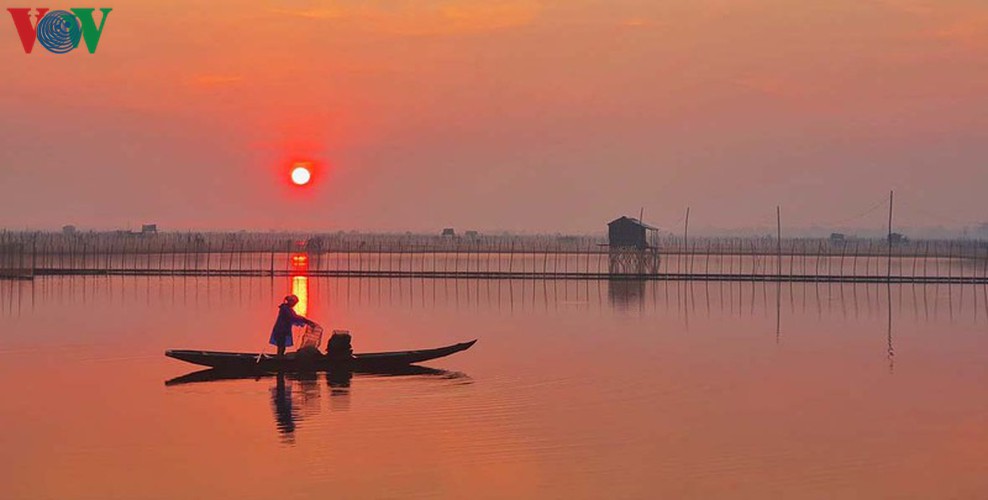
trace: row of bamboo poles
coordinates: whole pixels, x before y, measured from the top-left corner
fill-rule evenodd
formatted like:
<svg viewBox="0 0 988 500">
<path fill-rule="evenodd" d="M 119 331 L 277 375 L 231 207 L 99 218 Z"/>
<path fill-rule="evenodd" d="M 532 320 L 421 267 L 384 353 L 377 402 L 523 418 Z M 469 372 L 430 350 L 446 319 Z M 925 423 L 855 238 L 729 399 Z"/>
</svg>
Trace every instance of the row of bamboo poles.
<svg viewBox="0 0 988 500">
<path fill-rule="evenodd" d="M 315 275 L 476 277 L 536 277 L 581 278 L 615 277 L 609 264 L 611 250 L 601 236 L 525 236 L 509 235 L 455 238 L 414 235 L 384 235 L 277 233 L 80 233 L 0 232 L 0 277 L 60 274 L 280 275 L 306 272 Z M 850 239 L 700 238 L 685 239 L 670 237 L 658 241 L 662 261 L 658 273 L 637 277 L 667 279 L 717 279 L 831 281 L 988 281 L 988 244 L 974 240 L 922 240 L 890 243 L 881 239 Z"/>
<path fill-rule="evenodd" d="M 29 254 L 25 249 L 23 244 L 9 242 L 5 243 L 0 240 L 0 279 L 29 279 L 33 277 L 33 267 Z"/>
</svg>

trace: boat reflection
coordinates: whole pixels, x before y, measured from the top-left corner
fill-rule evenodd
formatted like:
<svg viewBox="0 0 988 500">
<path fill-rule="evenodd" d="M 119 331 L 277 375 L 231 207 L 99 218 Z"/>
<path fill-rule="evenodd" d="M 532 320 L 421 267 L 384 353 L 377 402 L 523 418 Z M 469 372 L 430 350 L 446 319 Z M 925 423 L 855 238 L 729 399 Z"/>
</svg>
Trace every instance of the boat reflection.
<svg viewBox="0 0 988 500">
<path fill-rule="evenodd" d="M 210 382 L 228 380 L 245 380 L 249 379 L 258 380 L 270 378 L 286 377 L 290 380 L 312 380 L 317 376 L 317 372 L 259 372 L 253 371 L 225 370 L 211 368 L 192 372 L 167 380 L 164 385 L 171 386 L 193 383 Z M 414 365 L 410 365 L 379 371 L 364 371 L 359 373 L 359 377 L 430 376 L 446 379 L 463 379 L 470 380 L 468 376 L 459 372 L 455 372 Z M 325 372 L 327 382 L 330 387 L 349 387 L 354 372 L 345 370 Z"/>
<path fill-rule="evenodd" d="M 329 389 L 329 407 L 331 411 L 347 411 L 350 407 L 351 386 L 355 373 L 348 370 L 333 370 L 325 372 L 288 372 L 264 373 L 209 369 L 189 373 L 166 381 L 165 386 L 176 386 L 188 384 L 236 380 L 251 380 L 274 379 L 274 383 L 270 389 L 272 407 L 277 431 L 283 443 L 295 444 L 295 432 L 299 422 L 315 417 L 320 413 L 322 393 L 318 378 L 323 377 Z M 359 378 L 400 377 L 412 377 L 442 380 L 452 380 L 461 383 L 470 383 L 471 379 L 463 373 L 411 365 L 384 371 L 357 374 Z"/>
</svg>

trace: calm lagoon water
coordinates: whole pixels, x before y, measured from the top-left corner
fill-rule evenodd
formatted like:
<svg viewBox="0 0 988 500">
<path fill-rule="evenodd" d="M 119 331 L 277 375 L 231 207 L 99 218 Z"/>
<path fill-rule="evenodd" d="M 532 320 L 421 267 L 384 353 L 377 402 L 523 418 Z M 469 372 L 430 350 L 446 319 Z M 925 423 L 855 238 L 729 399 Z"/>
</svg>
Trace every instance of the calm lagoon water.
<svg viewBox="0 0 988 500">
<path fill-rule="evenodd" d="M 0 390 L 0 497 L 5 498 L 827 498 L 984 498 L 988 485 L 988 289 L 982 285 L 920 286 L 572 281 L 520 281 L 341 279 L 62 277 L 20 283 L 0 282 Z M 304 292 L 306 313 L 328 327 L 352 330 L 357 352 L 432 347 L 476 338 L 480 341 L 469 351 L 429 363 L 437 371 L 405 376 L 354 376 L 350 381 L 311 377 L 275 377 L 165 385 L 197 368 L 162 356 L 166 348 L 256 351 L 263 348 L 280 298 L 291 289 Z"/>
</svg>

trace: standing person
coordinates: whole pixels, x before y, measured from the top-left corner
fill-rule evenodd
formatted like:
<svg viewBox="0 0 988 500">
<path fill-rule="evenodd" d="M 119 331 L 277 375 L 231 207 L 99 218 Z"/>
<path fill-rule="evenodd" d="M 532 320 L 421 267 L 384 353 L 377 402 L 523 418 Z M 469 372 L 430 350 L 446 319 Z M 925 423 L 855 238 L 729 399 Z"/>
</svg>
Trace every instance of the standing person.
<svg viewBox="0 0 988 500">
<path fill-rule="evenodd" d="M 288 295 L 279 306 L 279 312 L 270 337 L 269 343 L 276 346 L 278 356 L 283 356 L 285 352 L 286 346 L 293 346 L 292 331 L 292 326 L 297 325 L 307 325 L 315 327 L 316 323 L 298 314 L 294 311 L 294 307 L 299 301 L 298 297 L 294 295 Z"/>
</svg>

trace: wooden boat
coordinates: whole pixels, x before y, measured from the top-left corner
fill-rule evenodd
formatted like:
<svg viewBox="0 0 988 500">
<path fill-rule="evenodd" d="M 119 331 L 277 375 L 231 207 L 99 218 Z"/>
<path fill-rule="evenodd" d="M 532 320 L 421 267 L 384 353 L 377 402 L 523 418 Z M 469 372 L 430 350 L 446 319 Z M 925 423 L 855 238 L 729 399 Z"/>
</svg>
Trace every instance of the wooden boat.
<svg viewBox="0 0 988 500">
<path fill-rule="evenodd" d="M 263 354 L 189 350 L 166 350 L 165 355 L 178 360 L 222 370 L 263 372 L 348 370 L 354 372 L 378 372 L 444 357 L 470 348 L 477 340 L 471 341 L 433 349 L 355 354 L 351 357 L 342 359 L 313 352 L 308 354 L 296 352 L 288 353 L 281 357 Z"/>
</svg>

